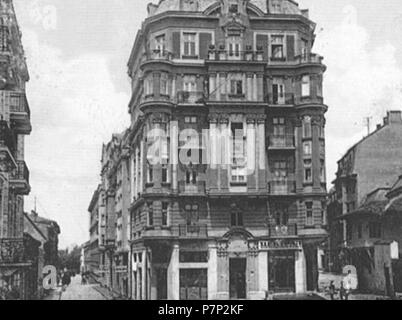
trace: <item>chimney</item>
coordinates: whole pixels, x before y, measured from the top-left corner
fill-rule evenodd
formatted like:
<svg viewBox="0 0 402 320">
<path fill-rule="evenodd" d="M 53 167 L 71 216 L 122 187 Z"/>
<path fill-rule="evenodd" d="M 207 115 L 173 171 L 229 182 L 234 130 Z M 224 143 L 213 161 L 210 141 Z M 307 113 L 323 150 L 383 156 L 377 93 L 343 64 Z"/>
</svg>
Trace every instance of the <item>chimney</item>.
<svg viewBox="0 0 402 320">
<path fill-rule="evenodd" d="M 388 123 L 391 124 L 402 124 L 402 111 L 394 110 L 395 111 L 390 111 L 387 113 Z"/>
<path fill-rule="evenodd" d="M 31 216 L 33 219 L 33 220 L 37 221 L 36 220 L 38 217 L 38 213 L 36 211 L 32 210 L 31 212 Z"/>
<path fill-rule="evenodd" d="M 377 130 L 381 129 L 382 125 L 381 124 L 377 124 Z"/>
</svg>

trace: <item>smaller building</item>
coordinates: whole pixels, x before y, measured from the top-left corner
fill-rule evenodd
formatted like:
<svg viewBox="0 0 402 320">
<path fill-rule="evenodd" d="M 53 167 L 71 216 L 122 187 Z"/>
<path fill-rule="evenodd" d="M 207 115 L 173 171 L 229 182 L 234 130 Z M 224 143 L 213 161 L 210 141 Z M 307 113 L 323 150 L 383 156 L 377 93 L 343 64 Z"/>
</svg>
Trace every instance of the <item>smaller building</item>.
<svg viewBox="0 0 402 320">
<path fill-rule="evenodd" d="M 339 217 L 346 224 L 346 241 L 341 251 L 340 258 L 344 266 L 350 264 L 356 266 L 358 274 L 359 286 L 360 291 L 387 295 L 392 297 L 396 292 L 402 292 L 402 247 L 399 246 L 402 244 L 402 175 L 393 187 L 385 187 L 379 188 L 368 194 L 360 207 Z"/>
</svg>

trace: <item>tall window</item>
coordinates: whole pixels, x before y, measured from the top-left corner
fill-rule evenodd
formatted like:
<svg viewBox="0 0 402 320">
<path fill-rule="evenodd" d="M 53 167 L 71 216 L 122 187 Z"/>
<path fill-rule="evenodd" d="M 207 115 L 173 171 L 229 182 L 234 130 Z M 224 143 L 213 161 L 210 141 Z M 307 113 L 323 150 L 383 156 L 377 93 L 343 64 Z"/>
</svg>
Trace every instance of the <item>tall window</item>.
<svg viewBox="0 0 402 320">
<path fill-rule="evenodd" d="M 285 87 L 283 83 L 282 79 L 275 79 L 272 87 L 273 89 L 273 104 L 277 105 L 278 104 L 285 104 Z"/>
<path fill-rule="evenodd" d="M 280 60 L 284 59 L 284 37 L 281 35 L 275 35 L 271 37 L 271 56 L 273 60 Z"/>
<path fill-rule="evenodd" d="M 307 183 L 311 183 L 313 181 L 312 174 L 312 160 L 310 159 L 306 159 L 308 160 L 304 160 L 304 173 L 305 171 L 304 178 L 304 182 Z"/>
<path fill-rule="evenodd" d="M 187 225 L 191 225 L 198 222 L 199 220 L 199 206 L 197 205 L 191 205 L 189 204 L 185 206 L 186 217 Z"/>
<path fill-rule="evenodd" d="M 236 60 L 240 59 L 241 55 L 241 38 L 237 36 L 233 36 L 228 38 L 228 46 L 229 50 L 228 55 L 229 53 L 229 59 L 233 59 Z"/>
<path fill-rule="evenodd" d="M 147 183 L 153 183 L 154 179 L 153 174 L 153 168 L 152 163 L 151 165 L 148 161 L 147 168 Z"/>
<path fill-rule="evenodd" d="M 281 117 L 279 118 L 273 118 L 273 122 L 274 136 L 285 136 L 286 128 L 285 122 L 285 118 Z"/>
<path fill-rule="evenodd" d="M 313 202 L 306 202 L 306 225 L 308 226 L 312 226 L 314 225 L 313 212 Z"/>
<path fill-rule="evenodd" d="M 191 57 L 195 57 L 196 55 L 196 33 L 185 33 L 183 34 L 184 42 L 184 56 Z"/>
<path fill-rule="evenodd" d="M 302 97 L 309 97 L 310 95 L 310 76 L 308 75 L 306 75 L 302 77 Z"/>
<path fill-rule="evenodd" d="M 303 138 L 311 138 L 312 136 L 312 121 L 311 117 L 307 116 L 306 115 L 303 119 L 302 123 L 303 129 Z"/>
<path fill-rule="evenodd" d="M 192 184 L 193 185 L 197 184 L 197 172 L 195 171 L 187 171 L 186 174 L 186 184 L 188 185 Z"/>
<path fill-rule="evenodd" d="M 168 226 L 168 208 L 169 204 L 164 202 L 162 204 L 162 226 Z"/>
<path fill-rule="evenodd" d="M 277 226 L 287 226 L 289 221 L 289 219 L 288 208 L 282 205 L 278 205 L 276 209 L 275 210 L 275 222 Z"/>
<path fill-rule="evenodd" d="M 236 211 L 231 213 L 231 226 L 234 227 L 240 227 L 244 225 L 243 222 L 243 216 L 242 212 Z"/>
<path fill-rule="evenodd" d="M 154 218 L 153 205 L 152 203 L 148 203 L 148 226 L 152 227 L 154 224 Z"/>
<path fill-rule="evenodd" d="M 243 89 L 243 81 L 241 80 L 231 80 L 231 94 L 233 95 L 240 96 L 244 94 Z"/>
<path fill-rule="evenodd" d="M 321 183 L 325 183 L 326 181 L 326 177 L 325 162 L 324 160 L 320 160 L 320 177 Z"/>
<path fill-rule="evenodd" d="M 275 161 L 274 166 L 274 175 L 276 180 L 278 180 L 285 179 L 288 175 L 288 165 L 286 161 Z"/>
<path fill-rule="evenodd" d="M 161 74 L 160 83 L 160 94 L 163 95 L 167 95 L 169 94 L 168 89 L 168 75 L 164 73 Z"/>
<path fill-rule="evenodd" d="M 185 124 L 197 124 L 198 120 L 199 119 L 195 116 L 186 116 L 184 119 Z"/>
<path fill-rule="evenodd" d="M 308 142 L 304 142 L 303 145 L 304 156 L 311 156 L 312 154 L 312 142 L 310 141 L 306 141 Z"/>
<path fill-rule="evenodd" d="M 144 89 L 145 95 L 152 95 L 153 93 L 153 79 L 152 75 L 151 75 L 147 77 L 144 82 Z"/>
<path fill-rule="evenodd" d="M 163 164 L 162 167 L 162 183 L 169 183 L 168 166 L 167 164 Z"/>
<path fill-rule="evenodd" d="M 301 49 L 301 53 L 303 61 L 305 61 L 307 59 L 308 53 L 308 41 L 304 39 L 302 39 L 302 43 L 301 44 L 302 48 Z"/>
<path fill-rule="evenodd" d="M 165 55 L 166 49 L 166 44 L 165 35 L 160 35 L 155 38 L 155 47 L 159 56 L 159 57 L 163 57 Z"/>
</svg>

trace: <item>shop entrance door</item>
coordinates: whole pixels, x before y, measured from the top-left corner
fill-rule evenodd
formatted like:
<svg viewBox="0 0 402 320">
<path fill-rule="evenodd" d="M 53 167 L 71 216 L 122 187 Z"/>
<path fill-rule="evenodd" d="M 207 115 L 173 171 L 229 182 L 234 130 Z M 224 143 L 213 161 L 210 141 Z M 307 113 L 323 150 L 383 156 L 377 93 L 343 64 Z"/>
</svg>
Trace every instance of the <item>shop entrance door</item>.
<svg viewBox="0 0 402 320">
<path fill-rule="evenodd" d="M 237 259 L 230 259 L 230 299 L 247 299 L 246 281 L 246 277 L 247 259 L 241 259 L 235 258 Z"/>
<path fill-rule="evenodd" d="M 295 292 L 295 253 L 292 251 L 273 251 L 269 253 L 269 260 L 268 264 L 269 268 L 269 287 L 270 291 L 277 292 Z"/>
</svg>

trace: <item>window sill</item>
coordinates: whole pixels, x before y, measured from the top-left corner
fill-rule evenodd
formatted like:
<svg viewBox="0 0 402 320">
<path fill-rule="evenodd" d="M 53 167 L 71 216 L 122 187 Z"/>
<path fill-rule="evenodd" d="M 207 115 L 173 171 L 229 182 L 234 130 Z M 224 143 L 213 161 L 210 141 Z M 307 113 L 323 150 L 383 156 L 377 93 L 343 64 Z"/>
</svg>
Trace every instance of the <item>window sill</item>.
<svg viewBox="0 0 402 320">
<path fill-rule="evenodd" d="M 270 60 L 276 62 L 286 62 L 286 58 L 285 57 L 281 58 L 275 58 L 271 57 Z"/>
<path fill-rule="evenodd" d="M 183 55 L 182 58 L 184 60 L 198 60 L 199 58 L 199 56 L 197 55 L 192 56 L 190 55 Z"/>
<path fill-rule="evenodd" d="M 243 94 L 229 94 L 229 96 L 228 94 L 229 98 L 234 98 L 238 99 L 241 98 L 245 98 L 245 95 Z"/>
<path fill-rule="evenodd" d="M 232 182 L 231 181 L 230 186 L 235 187 L 247 187 L 247 182 Z"/>
</svg>

